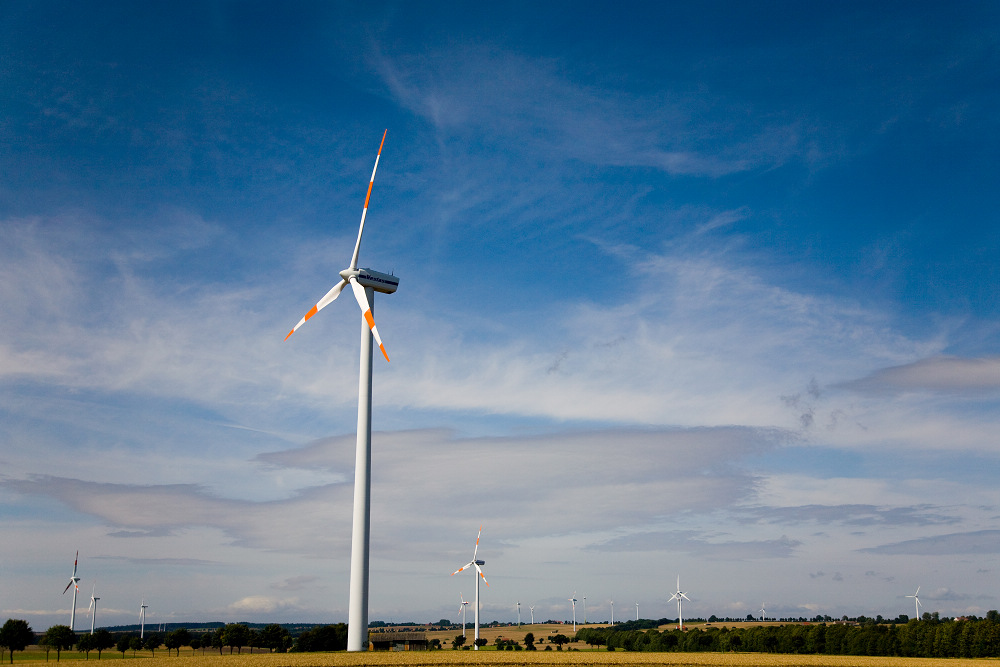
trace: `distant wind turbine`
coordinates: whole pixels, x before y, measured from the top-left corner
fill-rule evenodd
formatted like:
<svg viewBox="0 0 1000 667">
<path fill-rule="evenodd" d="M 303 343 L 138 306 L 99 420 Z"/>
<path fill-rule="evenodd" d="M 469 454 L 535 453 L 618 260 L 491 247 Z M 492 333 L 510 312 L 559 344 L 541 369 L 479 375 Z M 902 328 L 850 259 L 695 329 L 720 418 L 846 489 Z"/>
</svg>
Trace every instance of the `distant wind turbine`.
<svg viewBox="0 0 1000 667">
<path fill-rule="evenodd" d="M 639 603 L 637 602 L 635 603 L 636 609 L 636 619 L 638 622 L 639 618 Z"/>
<path fill-rule="evenodd" d="M 573 631 L 576 632 L 576 617 L 575 608 L 577 600 L 575 597 L 575 591 L 573 595 L 569 600 L 572 604 L 573 624 Z"/>
<path fill-rule="evenodd" d="M 96 596 L 96 581 L 93 587 L 90 605 L 88 608 L 88 613 L 92 613 L 91 635 L 93 635 L 95 630 L 96 617 L 97 609 L 97 601 L 101 599 Z"/>
<path fill-rule="evenodd" d="M 479 560 L 477 556 L 479 543 L 482 530 L 482 525 L 478 532 L 473 559 L 468 563 L 452 573 L 451 577 L 464 570 L 474 566 L 476 573 L 475 605 L 474 614 L 475 625 L 474 636 L 474 651 L 479 649 L 478 643 L 480 623 L 479 578 L 481 577 L 484 583 L 489 586 L 488 582 L 485 578 L 481 566 L 485 564 L 485 561 Z"/>
<path fill-rule="evenodd" d="M 918 586 L 914 594 L 905 596 L 905 597 L 909 598 L 913 598 L 915 601 L 915 617 L 918 621 L 920 618 L 920 610 L 921 604 L 918 597 L 920 586 Z"/>
<path fill-rule="evenodd" d="M 531 621 L 531 625 L 533 625 L 534 624 L 533 619 L 533 611 L 534 605 L 529 605 L 530 615 Z"/>
<path fill-rule="evenodd" d="M 587 611 L 586 600 L 586 596 L 582 597 L 583 603 L 584 616 L 583 621 L 584 625 L 588 624 L 587 623 Z"/>
<path fill-rule="evenodd" d="M 140 622 L 140 639 L 144 638 L 144 630 L 145 614 L 145 610 L 149 606 L 144 604 L 144 597 L 141 601 L 139 618 Z"/>
<path fill-rule="evenodd" d="M 375 291 L 391 294 L 397 290 L 399 279 L 394 276 L 357 266 L 366 215 L 382 148 L 387 134 L 387 129 L 382 138 L 367 191 L 357 239 L 349 267 L 340 272 L 341 279 L 295 326 L 286 336 L 286 340 L 310 318 L 335 300 L 346 285 L 350 285 L 363 315 L 361 343 L 356 456 L 347 651 L 367 650 L 369 579 L 370 525 L 372 360 L 372 336 L 388 363 L 388 357 L 376 327 L 372 313 Z"/>
<path fill-rule="evenodd" d="M 519 601 L 516 603 L 517 609 L 518 627 L 520 627 L 521 626 L 520 609 L 521 606 Z"/>
<path fill-rule="evenodd" d="M 759 610 L 761 615 L 760 621 L 763 622 L 765 619 L 766 613 L 765 606 L 765 605 L 762 601 L 762 608 Z"/>
<path fill-rule="evenodd" d="M 460 607 L 460 611 L 463 617 L 463 637 L 465 637 L 466 623 L 466 608 L 470 603 L 464 600 L 464 595 L 460 594 L 460 598 L 461 602 Z"/>
<path fill-rule="evenodd" d="M 682 613 L 682 600 L 691 600 L 681 590 L 679 580 L 679 574 L 677 580 L 677 590 L 667 602 L 676 600 L 678 608 L 678 630 L 683 630 Z"/>
<path fill-rule="evenodd" d="M 69 582 L 63 592 L 64 595 L 70 587 L 74 587 L 73 596 L 73 601 L 71 615 L 71 622 L 70 626 L 71 630 L 75 631 L 75 617 L 77 604 L 78 586 L 80 579 L 77 575 L 78 557 L 78 549 L 74 560 L 73 573 Z"/>
<path fill-rule="evenodd" d="M 614 603 L 613 598 L 610 602 L 611 612 L 611 624 L 613 627 L 614 623 Z"/>
</svg>

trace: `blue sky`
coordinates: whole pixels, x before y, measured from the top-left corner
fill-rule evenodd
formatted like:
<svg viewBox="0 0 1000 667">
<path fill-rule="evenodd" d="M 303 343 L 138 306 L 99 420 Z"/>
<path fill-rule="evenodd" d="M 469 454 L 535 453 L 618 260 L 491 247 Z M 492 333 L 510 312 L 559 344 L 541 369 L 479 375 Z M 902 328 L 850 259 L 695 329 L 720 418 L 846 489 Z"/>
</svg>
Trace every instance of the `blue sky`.
<svg viewBox="0 0 1000 667">
<path fill-rule="evenodd" d="M 999 608 L 1000 494 L 996 488 L 1000 370 L 997 183 L 1000 12 L 992 3 L 516 3 L 480 8 L 465 4 L 7 3 L 0 8 L 0 496 L 0 615 L 27 619 L 36 630 L 69 620 L 70 595 L 61 595 L 79 548 L 82 608 L 96 585 L 100 624 L 133 623 L 145 598 L 148 621 L 345 621 L 347 606 L 359 323 L 354 301 L 341 298 L 283 343 L 284 336 L 348 265 L 379 139 L 389 128 L 372 196 L 360 264 L 401 276 L 397 294 L 376 298 L 376 321 L 392 363 L 375 359 L 371 618 L 389 620 L 458 619 L 459 595 L 472 596 L 473 581 L 448 575 L 468 560 L 481 523 L 485 619 L 514 620 L 518 600 L 542 619 L 570 619 L 569 596 L 587 597 L 589 620 L 628 615 L 675 616 L 669 598 L 679 574 L 691 600 L 684 615 L 744 616 L 765 606 L 775 616 L 910 614 L 917 585 L 926 610 L 954 616 Z"/>
</svg>

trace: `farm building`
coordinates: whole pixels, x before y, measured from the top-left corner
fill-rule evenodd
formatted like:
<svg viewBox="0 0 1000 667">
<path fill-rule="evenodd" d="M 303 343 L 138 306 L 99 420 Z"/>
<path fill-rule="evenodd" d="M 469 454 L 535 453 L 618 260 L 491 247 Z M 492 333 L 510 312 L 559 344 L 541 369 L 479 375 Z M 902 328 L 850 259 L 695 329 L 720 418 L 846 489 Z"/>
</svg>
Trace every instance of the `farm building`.
<svg viewBox="0 0 1000 667">
<path fill-rule="evenodd" d="M 428 640 L 424 632 L 387 632 L 383 633 L 369 633 L 370 648 L 374 651 L 423 651 L 428 650 Z"/>
</svg>

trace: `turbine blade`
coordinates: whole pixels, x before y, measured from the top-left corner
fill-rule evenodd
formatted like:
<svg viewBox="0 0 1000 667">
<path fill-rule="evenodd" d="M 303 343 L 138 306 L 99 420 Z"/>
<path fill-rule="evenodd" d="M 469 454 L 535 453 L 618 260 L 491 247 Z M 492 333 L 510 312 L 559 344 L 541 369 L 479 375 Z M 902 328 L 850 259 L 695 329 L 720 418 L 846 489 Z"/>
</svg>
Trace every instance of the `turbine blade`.
<svg viewBox="0 0 1000 667">
<path fill-rule="evenodd" d="M 350 282 L 357 301 L 363 313 L 363 315 L 381 351 L 387 362 L 390 362 L 379 335 L 372 315 L 365 288 L 352 276 Z"/>
<path fill-rule="evenodd" d="M 475 564 L 473 563 L 475 562 L 470 562 L 453 572 L 451 576 L 453 576 L 466 569 Z"/>
<path fill-rule="evenodd" d="M 473 561 L 475 561 L 477 557 L 479 543 L 483 526 L 481 525 L 478 533 L 475 547 L 474 552 L 474 556 Z"/>
<path fill-rule="evenodd" d="M 349 269 L 356 269 L 358 260 L 361 240 L 366 216 L 374 180 L 378 165 L 382 148 L 387 134 L 387 128 L 384 132 L 377 155 L 366 196 L 357 239 Z"/>
<path fill-rule="evenodd" d="M 308 320 L 318 312 L 331 303 L 337 298 L 346 284 L 346 280 L 342 280 L 336 284 L 295 326 L 286 336 L 285 341 L 289 337 Z"/>
<path fill-rule="evenodd" d="M 64 595 L 74 583 L 73 580 L 71 580 L 66 587 L 63 592 Z"/>
<path fill-rule="evenodd" d="M 477 563 L 476 568 L 478 574 L 483 580 L 486 585 L 489 586 L 488 582 L 486 579 L 484 574 L 481 569 Z"/>
</svg>

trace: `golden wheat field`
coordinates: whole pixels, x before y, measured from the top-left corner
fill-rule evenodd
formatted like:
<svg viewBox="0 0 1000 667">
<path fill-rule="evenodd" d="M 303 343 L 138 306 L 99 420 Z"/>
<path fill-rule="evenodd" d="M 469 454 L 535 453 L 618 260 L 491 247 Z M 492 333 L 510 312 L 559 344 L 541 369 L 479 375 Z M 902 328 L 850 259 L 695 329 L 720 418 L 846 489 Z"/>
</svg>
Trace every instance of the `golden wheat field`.
<svg viewBox="0 0 1000 667">
<path fill-rule="evenodd" d="M 182 653 L 181 657 L 129 658 L 130 667 L 168 667 L 170 661 L 177 661 L 175 667 L 335 667 L 374 666 L 431 667 L 457 665 L 515 666 L 578 665 L 610 666 L 619 665 L 658 665 L 704 667 L 982 667 L 998 662 L 991 659 L 935 659 L 761 654 L 747 653 L 636 653 L 597 651 L 545 651 L 531 652 L 463 651 L 441 650 L 428 652 L 257 654 L 227 655 L 194 655 Z M 61 662 L 71 662 L 76 667 L 81 667 L 78 659 L 66 659 L 65 654 Z M 51 662 L 55 663 L 55 656 L 51 655 Z"/>
</svg>

